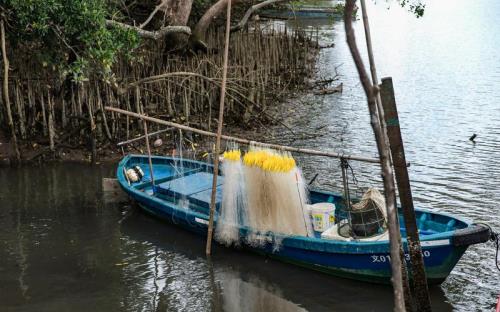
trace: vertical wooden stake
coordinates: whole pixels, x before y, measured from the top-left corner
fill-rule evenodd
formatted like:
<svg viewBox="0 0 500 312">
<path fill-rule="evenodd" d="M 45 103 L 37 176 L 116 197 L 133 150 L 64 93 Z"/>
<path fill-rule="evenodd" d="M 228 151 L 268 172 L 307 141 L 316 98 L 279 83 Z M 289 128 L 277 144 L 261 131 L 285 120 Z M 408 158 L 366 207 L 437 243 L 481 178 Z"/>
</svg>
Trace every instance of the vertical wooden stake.
<svg viewBox="0 0 500 312">
<path fill-rule="evenodd" d="M 149 141 L 148 131 L 147 127 L 147 123 L 145 119 L 142 119 L 143 123 L 143 126 L 145 134 L 146 145 L 148 156 L 148 158 L 150 173 L 151 180 L 153 192 L 155 192 L 155 184 L 153 170 L 151 153 Z M 144 111 L 142 111 L 143 116 L 144 115 Z"/>
<path fill-rule="evenodd" d="M 210 209 L 209 222 L 206 247 L 206 255 L 211 255 L 211 246 L 213 233 L 214 217 L 216 196 L 217 178 L 219 170 L 219 163 L 220 145 L 222 132 L 224 109 L 225 96 L 226 90 L 227 70 L 229 47 L 230 26 L 231 12 L 231 4 L 232 0 L 228 0 L 227 7 L 226 25 L 224 57 L 223 62 L 223 74 L 221 88 L 219 111 L 218 127 L 214 159 L 214 165 L 212 189 Z"/>
<path fill-rule="evenodd" d="M 387 132 L 390 143 L 394 169 L 403 213 L 407 236 L 407 240 L 410 257 L 411 266 L 417 311 L 431 311 L 431 307 L 425 270 L 414 209 L 411 190 L 404 149 L 400 128 L 398 115 L 393 86 L 392 78 L 382 78 L 381 91 L 381 96 L 387 127 Z"/>
</svg>

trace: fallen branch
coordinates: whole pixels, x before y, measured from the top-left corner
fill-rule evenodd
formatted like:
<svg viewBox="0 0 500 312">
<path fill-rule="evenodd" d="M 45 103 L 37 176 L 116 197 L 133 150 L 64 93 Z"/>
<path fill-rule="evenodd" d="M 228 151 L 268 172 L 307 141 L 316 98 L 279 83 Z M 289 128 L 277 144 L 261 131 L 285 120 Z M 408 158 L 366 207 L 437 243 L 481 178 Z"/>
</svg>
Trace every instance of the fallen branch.
<svg viewBox="0 0 500 312">
<path fill-rule="evenodd" d="M 156 31 L 150 31 L 144 30 L 139 27 L 133 26 L 127 24 L 112 20 L 106 20 L 106 25 L 109 27 L 117 27 L 119 28 L 133 30 L 137 32 L 139 36 L 145 38 L 154 40 L 158 40 L 170 34 L 182 34 L 191 35 L 191 29 L 186 26 L 169 26 L 163 27 Z"/>
<path fill-rule="evenodd" d="M 343 83 L 342 83 L 337 86 L 332 88 L 325 88 L 318 90 L 313 93 L 316 95 L 326 95 L 336 93 L 342 93 L 343 89 Z"/>
</svg>

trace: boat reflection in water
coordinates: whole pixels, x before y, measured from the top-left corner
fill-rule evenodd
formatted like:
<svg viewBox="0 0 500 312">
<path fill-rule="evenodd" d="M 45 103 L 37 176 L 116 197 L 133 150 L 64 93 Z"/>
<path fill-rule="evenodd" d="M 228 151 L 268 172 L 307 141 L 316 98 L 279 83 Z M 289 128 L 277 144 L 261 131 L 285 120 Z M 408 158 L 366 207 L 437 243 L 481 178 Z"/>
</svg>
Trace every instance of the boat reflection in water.
<svg viewBox="0 0 500 312">
<path fill-rule="evenodd" d="M 194 311 L 308 311 L 355 310 L 386 311 L 393 309 L 392 290 L 390 286 L 365 283 L 339 278 L 289 265 L 248 253 L 215 246 L 211 259 L 207 260 L 204 253 L 205 239 L 154 219 L 131 207 L 128 217 L 121 224 L 122 237 L 123 271 L 123 279 L 128 286 L 127 308 L 131 310 L 146 310 L 167 311 L 171 310 Z M 447 303 L 440 287 L 431 287 L 431 296 L 434 309 L 441 311 L 451 311 L 452 307 Z"/>
</svg>

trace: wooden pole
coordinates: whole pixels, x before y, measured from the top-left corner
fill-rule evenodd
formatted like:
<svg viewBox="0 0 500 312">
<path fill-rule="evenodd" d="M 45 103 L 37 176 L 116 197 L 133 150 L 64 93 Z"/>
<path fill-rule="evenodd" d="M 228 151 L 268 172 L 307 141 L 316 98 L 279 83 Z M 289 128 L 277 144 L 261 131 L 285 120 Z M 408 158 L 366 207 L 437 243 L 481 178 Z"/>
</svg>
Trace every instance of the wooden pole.
<svg viewBox="0 0 500 312">
<path fill-rule="evenodd" d="M 145 119 L 142 119 L 143 123 L 144 133 L 145 133 L 144 138 L 145 136 L 146 145 L 148 156 L 148 158 L 150 173 L 152 188 L 153 192 L 155 192 L 155 185 L 153 169 L 151 153 L 149 141 L 149 137 L 148 133 L 147 122 Z M 142 111 L 142 112 L 144 116 L 144 111 Z"/>
<path fill-rule="evenodd" d="M 381 97 L 385 115 L 385 119 L 387 126 L 387 132 L 390 143 L 393 162 L 399 194 L 403 213 L 407 236 L 407 241 L 410 258 L 417 311 L 431 311 L 431 307 L 425 270 L 413 203 L 408 171 L 407 168 L 403 142 L 401 134 L 392 78 L 382 78 L 381 91 Z"/>
<path fill-rule="evenodd" d="M 390 149 L 387 134 L 383 131 L 384 127 L 384 120 L 379 118 L 377 103 L 377 97 L 378 87 L 372 84 L 364 66 L 356 41 L 355 35 L 352 23 L 354 7 L 356 0 L 346 0 L 344 14 L 344 24 L 346 35 L 346 40 L 358 72 L 360 80 L 366 95 L 371 124 L 376 141 L 381 164 L 387 210 L 387 217 L 389 232 L 392 279 L 394 293 L 394 307 L 395 311 L 405 311 L 405 307 L 402 266 L 401 251 L 401 239 L 400 230 L 397 212 L 395 204 L 396 200 L 394 178 L 390 156 Z"/>
<path fill-rule="evenodd" d="M 124 141 L 117 143 L 117 146 L 120 146 L 127 145 L 134 142 L 141 140 L 145 138 L 145 135 L 139 137 L 125 141 Z M 169 128 L 156 131 L 157 132 L 149 133 L 148 135 L 149 137 L 163 133 L 169 131 L 173 129 L 174 128 L 170 127 Z"/>
<path fill-rule="evenodd" d="M 211 255 L 211 249 L 213 233 L 214 220 L 217 180 L 219 169 L 219 161 L 220 147 L 222 132 L 224 112 L 224 106 L 226 90 L 227 74 L 229 47 L 230 28 L 231 10 L 231 4 L 232 0 L 228 0 L 227 3 L 226 29 L 225 38 L 225 44 L 223 64 L 223 74 L 221 88 L 219 111 L 218 125 L 214 159 L 214 165 L 212 189 L 209 220 L 206 247 L 206 255 Z"/>
<path fill-rule="evenodd" d="M 221 135 L 221 139 L 231 141 L 242 144 L 249 145 L 253 144 L 268 148 L 311 155 L 312 155 L 329 157 L 350 160 L 372 163 L 380 163 L 379 159 L 354 155 L 343 154 L 331 152 L 314 150 L 305 148 L 299 148 L 282 145 L 265 143 L 226 135 Z M 213 137 L 217 137 L 216 133 L 211 132 L 187 126 L 136 113 L 121 109 L 107 106 L 105 110 L 114 112 L 136 118 L 142 119 L 159 124 L 177 128 L 183 130 L 192 132 L 206 136 Z"/>
</svg>

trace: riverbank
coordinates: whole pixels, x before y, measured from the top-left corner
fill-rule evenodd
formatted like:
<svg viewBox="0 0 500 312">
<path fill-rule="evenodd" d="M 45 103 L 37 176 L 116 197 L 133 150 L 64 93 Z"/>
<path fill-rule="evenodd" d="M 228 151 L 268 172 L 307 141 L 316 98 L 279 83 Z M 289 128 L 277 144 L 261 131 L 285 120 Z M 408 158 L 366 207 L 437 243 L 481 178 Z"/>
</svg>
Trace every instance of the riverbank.
<svg viewBox="0 0 500 312">
<path fill-rule="evenodd" d="M 13 66 L 16 79 L 11 80 L 9 86 L 21 160 L 15 159 L 15 151 L 5 130 L 0 138 L 0 164 L 35 163 L 50 161 L 76 161 L 93 163 L 119 159 L 123 151 L 115 145 L 120 141 L 125 141 L 143 134 L 142 123 L 126 117 L 111 113 L 102 113 L 106 105 L 138 112 L 144 111 L 150 116 L 172 121 L 209 131 L 215 131 L 220 81 L 222 56 L 216 47 L 221 47 L 222 32 L 215 31 L 208 35 L 209 50 L 205 53 L 187 54 L 152 54 L 145 50 L 142 54 L 150 53 L 148 61 L 133 65 L 121 64 L 114 71 L 120 74 L 117 85 L 99 81 L 41 86 L 32 77 L 34 69 L 26 70 L 19 60 Z M 313 90 L 321 92 L 339 92 L 338 88 L 327 88 L 335 80 L 314 81 L 319 46 L 315 33 L 279 26 L 261 25 L 257 22 L 247 31 L 234 33 L 231 38 L 227 108 L 225 114 L 226 128 L 231 129 L 231 133 L 280 123 L 273 111 L 275 104 L 296 95 Z M 171 153 L 175 147 L 168 144 L 155 148 L 154 152 L 161 154 Z M 125 152 L 140 152 L 145 150 L 138 144 Z M 151 125 L 150 132 L 160 130 Z M 170 141 L 171 137 L 165 136 L 164 142 Z M 202 145 L 207 143 L 201 140 L 197 143 Z"/>
</svg>

